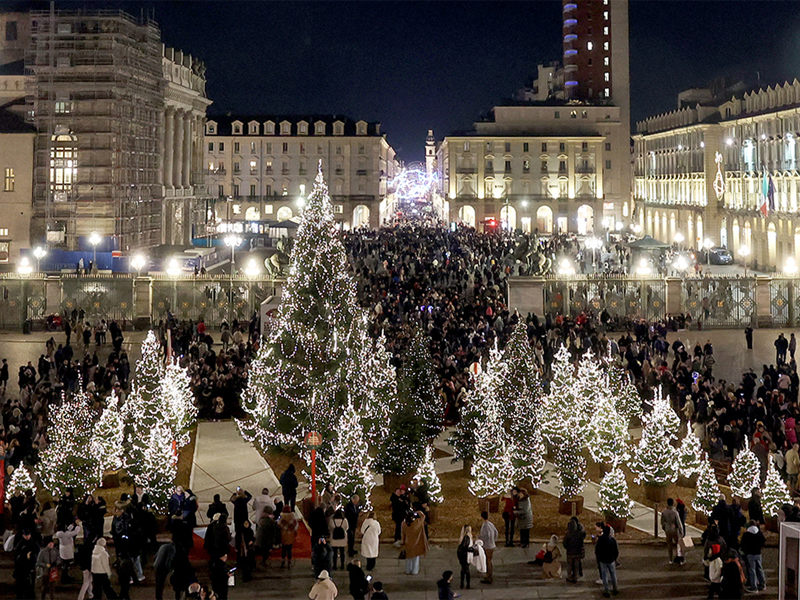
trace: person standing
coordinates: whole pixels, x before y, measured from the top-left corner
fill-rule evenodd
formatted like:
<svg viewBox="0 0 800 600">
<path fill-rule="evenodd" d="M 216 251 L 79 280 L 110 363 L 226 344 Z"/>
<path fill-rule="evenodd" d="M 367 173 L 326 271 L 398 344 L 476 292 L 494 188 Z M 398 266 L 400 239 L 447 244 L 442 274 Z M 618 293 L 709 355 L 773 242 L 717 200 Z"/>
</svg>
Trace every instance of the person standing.
<svg viewBox="0 0 800 600">
<path fill-rule="evenodd" d="M 280 529 L 281 551 L 281 567 L 288 566 L 288 568 L 292 568 L 292 551 L 299 527 L 299 524 L 295 517 L 294 513 L 288 505 L 283 507 L 278 525 Z"/>
<path fill-rule="evenodd" d="M 35 597 L 35 572 L 39 551 L 39 547 L 36 541 L 33 539 L 30 531 L 26 529 L 21 531 L 22 538 L 16 545 L 14 549 L 14 564 L 13 577 L 15 581 L 15 586 L 16 594 L 18 599 L 27 599 Z"/>
<path fill-rule="evenodd" d="M 751 519 L 746 530 L 742 536 L 741 541 L 740 548 L 743 555 L 747 571 L 747 592 L 754 592 L 766 590 L 766 582 L 765 575 L 762 563 L 762 552 L 765 542 L 765 538 L 763 532 L 759 529 L 759 524 L 756 520 Z"/>
<path fill-rule="evenodd" d="M 364 600 L 369 590 L 369 585 L 364 572 L 361 567 L 361 563 L 358 559 L 354 559 L 348 566 L 347 569 L 349 577 L 349 591 L 354 600 Z"/>
<path fill-rule="evenodd" d="M 753 350 L 753 330 L 752 326 L 748 325 L 744 330 L 748 350 Z"/>
<path fill-rule="evenodd" d="M 228 581 L 230 573 L 227 566 L 227 554 L 218 557 L 212 558 L 209 567 L 212 589 L 218 600 L 227 600 L 228 596 Z"/>
<path fill-rule="evenodd" d="M 617 542 L 611 535 L 611 531 L 609 526 L 604 524 L 602 528 L 602 534 L 597 540 L 595 547 L 595 554 L 598 564 L 604 589 L 603 596 L 607 597 L 618 594 L 616 575 L 616 563 L 619 553 Z"/>
<path fill-rule="evenodd" d="M 489 515 L 487 511 L 482 511 L 481 516 L 483 520 L 479 534 L 479 538 L 483 543 L 483 547 L 486 557 L 487 571 L 485 576 L 480 582 L 492 584 L 493 580 L 493 566 L 492 559 L 494 551 L 496 547 L 496 542 L 499 534 L 497 529 L 493 523 L 489 520 Z"/>
<path fill-rule="evenodd" d="M 585 530 L 578 520 L 574 515 L 568 523 L 566 533 L 563 542 L 567 556 L 567 582 L 576 583 L 579 577 L 583 577 L 582 566 L 582 560 L 585 556 L 585 538 L 586 534 Z"/>
<path fill-rule="evenodd" d="M 728 550 L 728 556 L 722 567 L 722 578 L 720 588 L 720 597 L 729 600 L 738 600 L 742 598 L 743 584 L 745 577 L 739 560 L 738 553 L 735 549 Z"/>
<path fill-rule="evenodd" d="M 461 540 L 457 549 L 457 556 L 460 566 L 460 588 L 463 589 L 465 588 L 470 589 L 471 583 L 471 576 L 470 569 L 471 555 L 475 553 L 471 527 L 472 526 L 466 525 L 462 527 L 460 536 Z"/>
<path fill-rule="evenodd" d="M 711 544 L 708 559 L 708 571 L 709 587 L 707 599 L 712 600 L 715 596 L 722 597 L 721 590 L 721 585 L 723 573 L 723 568 L 724 564 L 720 555 L 721 551 L 721 544 Z"/>
<path fill-rule="evenodd" d="M 91 565 L 92 579 L 92 591 L 94 600 L 98 600 L 102 599 L 104 594 L 110 599 L 118 598 L 110 583 L 111 569 L 109 555 L 106 546 L 106 541 L 104 537 L 99 537 L 96 542 L 92 555 Z"/>
<path fill-rule="evenodd" d="M 74 523 L 64 526 L 59 531 L 55 533 L 54 537 L 57 541 L 62 567 L 62 574 L 61 579 L 63 583 L 67 583 L 73 580 L 69 575 L 69 568 L 75 557 L 75 538 L 79 532 L 78 524 Z"/>
<path fill-rule="evenodd" d="M 797 490 L 798 474 L 800 470 L 800 444 L 794 443 L 790 449 L 786 452 L 785 459 L 788 484 L 790 488 L 793 492 Z"/>
<path fill-rule="evenodd" d="M 37 577 L 40 582 L 40 599 L 44 600 L 49 594 L 50 600 L 54 600 L 54 593 L 58 578 L 59 567 L 61 562 L 58 550 L 55 546 L 55 543 L 51 540 L 48 544 L 41 549 L 37 557 L 36 566 Z"/>
<path fill-rule="evenodd" d="M 517 498 L 517 505 L 516 510 L 517 524 L 520 534 L 520 546 L 526 549 L 529 545 L 529 539 L 530 529 L 533 525 L 533 520 L 532 509 L 529 496 L 525 490 L 516 488 L 514 491 Z"/>
<path fill-rule="evenodd" d="M 249 513 L 248 504 L 252 497 L 250 493 L 238 486 L 236 490 L 231 496 L 230 501 L 234 506 L 233 511 L 233 516 L 234 530 L 236 537 L 236 547 L 239 546 L 242 530 L 244 526 L 244 522 L 248 520 Z"/>
<path fill-rule="evenodd" d="M 790 339 L 788 345 L 788 349 L 791 359 L 794 360 L 795 358 L 795 354 L 797 346 L 797 341 L 794 333 L 790 333 Z"/>
<path fill-rule="evenodd" d="M 776 361 L 778 365 L 785 363 L 787 348 L 788 350 L 788 341 L 785 337 L 783 333 L 780 333 L 778 337 L 774 343 L 776 350 Z"/>
<path fill-rule="evenodd" d="M 312 550 L 312 563 L 315 575 L 318 577 L 322 571 L 329 572 L 331 569 L 333 554 L 332 550 L 325 537 L 321 537 Z"/>
<path fill-rule="evenodd" d="M 748 503 L 748 511 L 749 519 L 763 526 L 765 522 L 761 500 L 761 492 L 759 488 L 753 488 L 751 492 L 751 497 Z"/>
<path fill-rule="evenodd" d="M 348 557 L 351 558 L 356 554 L 354 546 L 360 511 L 360 498 L 358 494 L 353 494 L 350 499 L 344 510 L 344 515 L 348 523 L 348 527 L 346 528 Z"/>
<path fill-rule="evenodd" d="M 290 506 L 292 511 L 295 509 L 297 493 L 298 483 L 297 477 L 295 473 L 296 471 L 294 464 L 290 464 L 280 477 L 280 482 L 284 499 L 284 504 Z"/>
<path fill-rule="evenodd" d="M 516 518 L 515 510 L 516 506 L 516 499 L 512 490 L 503 495 L 504 506 L 502 515 L 505 525 L 505 547 L 513 547 L 514 530 L 515 526 Z"/>
<path fill-rule="evenodd" d="M 335 584 L 330 578 L 328 571 L 322 570 L 317 576 L 317 580 L 313 586 L 308 596 L 310 600 L 334 600 L 338 595 L 338 590 Z"/>
<path fill-rule="evenodd" d="M 403 523 L 410 509 L 410 505 L 408 499 L 405 486 L 401 485 L 394 491 L 390 497 L 392 512 L 392 519 L 395 524 L 394 540 L 395 539 L 394 545 L 399 547 L 401 544 L 401 531 Z"/>
<path fill-rule="evenodd" d="M 426 554 L 428 549 L 428 540 L 425 531 L 424 523 L 425 517 L 421 511 L 417 511 L 408 514 L 402 526 L 401 537 L 402 545 L 405 550 L 406 559 L 405 564 L 405 573 L 415 575 L 419 574 L 420 558 Z"/>
<path fill-rule="evenodd" d="M 376 520 L 374 511 L 371 511 L 362 524 L 361 531 L 362 536 L 361 543 L 361 554 L 366 560 L 366 570 L 371 571 L 374 569 L 379 552 L 380 536 L 382 531 L 380 523 Z"/>
<path fill-rule="evenodd" d="M 667 508 L 661 514 L 661 526 L 665 534 L 667 543 L 670 564 L 674 563 L 678 564 L 677 556 L 678 540 L 683 537 L 683 531 L 681 521 L 677 511 L 674 506 L 674 500 L 671 498 L 667 498 Z"/>
<path fill-rule="evenodd" d="M 2 366 L 0 366 L 0 386 L 5 393 L 7 387 L 7 383 L 9 379 L 9 370 L 7 362 L 7 359 L 3 358 L 2 361 Z"/>
<path fill-rule="evenodd" d="M 349 525 L 348 521 L 345 517 L 343 512 L 340 508 L 330 518 L 328 527 L 331 534 L 331 540 L 330 545 L 333 553 L 332 570 L 336 570 L 337 557 L 341 557 L 341 569 L 345 570 L 345 548 L 348 543 L 349 533 Z"/>
</svg>

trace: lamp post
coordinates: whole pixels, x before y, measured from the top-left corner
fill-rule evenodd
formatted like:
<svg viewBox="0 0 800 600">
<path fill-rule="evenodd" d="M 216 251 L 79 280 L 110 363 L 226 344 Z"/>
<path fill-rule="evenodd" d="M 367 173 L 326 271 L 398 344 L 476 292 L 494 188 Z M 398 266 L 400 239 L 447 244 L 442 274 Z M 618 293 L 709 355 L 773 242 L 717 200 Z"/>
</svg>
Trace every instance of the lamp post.
<svg viewBox="0 0 800 600">
<path fill-rule="evenodd" d="M 739 254 L 743 257 L 744 267 L 744 277 L 747 278 L 747 265 L 748 257 L 750 254 L 750 250 L 748 246 L 742 245 L 739 249 Z"/>
<path fill-rule="evenodd" d="M 38 246 L 34 249 L 33 254 L 37 261 L 37 272 L 41 272 L 40 265 L 40 261 L 43 257 L 47 255 L 47 251 L 41 246 Z"/>
<path fill-rule="evenodd" d="M 241 244 L 242 240 L 239 236 L 233 235 L 225 236 L 224 242 L 231 248 L 231 260 L 229 294 L 229 306 L 228 325 L 230 325 L 232 321 L 233 287 L 233 278 L 235 266 L 235 248 Z"/>
<path fill-rule="evenodd" d="M 142 255 L 135 255 L 131 260 L 131 265 L 137 272 L 137 277 L 141 276 L 140 275 L 141 269 L 145 266 L 146 262 L 146 258 Z"/>
<path fill-rule="evenodd" d="M 793 257 L 791 256 L 787 258 L 783 269 L 785 274 L 796 275 L 798 271 L 798 267 Z"/>
<path fill-rule="evenodd" d="M 710 238 L 706 238 L 703 243 L 703 247 L 706 251 L 707 257 L 707 263 L 710 268 L 710 250 L 713 246 L 713 242 Z"/>
<path fill-rule="evenodd" d="M 176 259 L 171 259 L 168 265 L 167 273 L 173 280 L 173 298 L 172 307 L 173 317 L 176 313 L 177 295 L 177 279 L 181 272 L 180 265 Z"/>
<path fill-rule="evenodd" d="M 89 238 L 89 242 L 93 247 L 93 268 L 97 268 L 96 259 L 96 246 L 103 240 L 97 232 L 92 232 Z"/>
<path fill-rule="evenodd" d="M 22 257 L 19 264 L 17 268 L 17 272 L 22 275 L 29 275 L 33 272 L 33 268 L 28 258 L 26 257 Z"/>
<path fill-rule="evenodd" d="M 685 238 L 682 233 L 678 232 L 674 235 L 674 236 L 673 240 L 678 247 L 678 250 L 682 249 L 681 248 L 681 244 L 684 242 Z"/>
<path fill-rule="evenodd" d="M 688 269 L 688 263 L 685 257 L 680 254 L 673 263 L 673 267 L 680 273 L 682 279 L 684 279 L 686 270 Z"/>
</svg>

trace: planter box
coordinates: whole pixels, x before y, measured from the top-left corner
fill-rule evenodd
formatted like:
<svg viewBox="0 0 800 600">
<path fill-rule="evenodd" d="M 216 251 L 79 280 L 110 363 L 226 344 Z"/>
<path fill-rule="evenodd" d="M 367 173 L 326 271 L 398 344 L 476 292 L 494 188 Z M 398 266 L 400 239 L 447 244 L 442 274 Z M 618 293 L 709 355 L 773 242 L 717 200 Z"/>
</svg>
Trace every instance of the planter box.
<svg viewBox="0 0 800 600">
<path fill-rule="evenodd" d="M 612 470 L 611 466 L 605 463 L 598 463 L 599 473 L 601 478 L 605 476 L 607 474 Z"/>
<path fill-rule="evenodd" d="M 535 495 L 539 493 L 538 488 L 534 488 L 529 478 L 526 478 L 518 483 L 518 487 L 526 491 L 530 495 Z"/>
<path fill-rule="evenodd" d="M 605 520 L 608 525 L 614 529 L 615 533 L 624 533 L 626 530 L 627 518 L 612 516 L 605 516 Z"/>
<path fill-rule="evenodd" d="M 708 516 L 701 512 L 697 511 L 695 513 L 695 524 L 702 527 L 708 527 Z"/>
<path fill-rule="evenodd" d="M 770 532 L 779 533 L 780 531 L 780 526 L 778 521 L 778 517 L 771 517 L 765 515 L 765 529 Z"/>
<path fill-rule="evenodd" d="M 101 486 L 103 489 L 114 488 L 118 488 L 120 484 L 120 477 L 118 471 L 112 471 L 106 472 L 103 476 Z"/>
<path fill-rule="evenodd" d="M 463 472 L 469 475 L 471 471 L 471 468 L 475 460 L 471 459 L 464 459 L 462 462 L 463 466 L 462 467 L 462 472 Z"/>
<path fill-rule="evenodd" d="M 156 515 L 156 530 L 158 534 L 165 534 L 168 530 L 168 517 L 165 515 Z"/>
<path fill-rule="evenodd" d="M 482 498 L 478 498 L 478 508 L 479 512 L 485 510 L 490 513 L 499 513 L 499 503 L 500 499 L 499 496 L 492 496 L 494 497 Z"/>
<path fill-rule="evenodd" d="M 391 494 L 393 492 L 401 485 L 406 485 L 407 489 L 411 478 L 411 474 L 400 474 L 388 473 L 384 474 L 383 487 L 384 490 Z"/>
<path fill-rule="evenodd" d="M 685 487 L 695 489 L 697 486 L 697 482 L 698 476 L 699 475 L 695 474 L 690 477 L 679 476 L 675 484 L 681 487 Z"/>
<path fill-rule="evenodd" d="M 645 495 L 648 500 L 652 502 L 662 503 L 667 501 L 668 496 L 668 487 L 665 485 L 655 485 L 645 484 Z"/>
<path fill-rule="evenodd" d="M 560 499 L 559 504 L 559 514 L 574 516 L 580 515 L 583 509 L 584 499 L 582 496 L 576 496 L 570 498 Z"/>
</svg>

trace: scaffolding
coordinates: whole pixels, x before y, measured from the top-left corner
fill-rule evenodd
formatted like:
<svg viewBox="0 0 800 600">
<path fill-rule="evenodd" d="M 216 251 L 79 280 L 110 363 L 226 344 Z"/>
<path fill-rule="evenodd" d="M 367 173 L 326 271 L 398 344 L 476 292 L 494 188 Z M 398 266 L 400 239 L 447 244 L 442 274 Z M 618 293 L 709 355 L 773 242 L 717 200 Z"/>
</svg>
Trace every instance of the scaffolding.
<svg viewBox="0 0 800 600">
<path fill-rule="evenodd" d="M 162 192 L 159 162 L 164 101 L 162 70 L 162 49 L 158 24 L 147 18 L 137 19 L 122 11 L 99 10 L 85 11 L 31 11 L 31 42 L 25 61 L 30 107 L 29 118 L 38 130 L 34 171 L 34 218 L 32 236 L 69 249 L 78 249 L 80 239 L 94 231 L 107 238 L 113 238 L 118 249 L 154 246 L 161 242 L 161 214 Z"/>
</svg>

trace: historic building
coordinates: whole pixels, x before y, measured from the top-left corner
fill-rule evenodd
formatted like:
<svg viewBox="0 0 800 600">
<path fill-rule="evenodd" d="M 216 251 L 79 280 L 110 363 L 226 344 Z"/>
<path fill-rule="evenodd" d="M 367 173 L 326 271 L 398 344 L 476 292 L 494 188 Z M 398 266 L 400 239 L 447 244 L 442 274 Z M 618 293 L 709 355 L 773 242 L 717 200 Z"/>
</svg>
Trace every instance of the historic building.
<svg viewBox="0 0 800 600">
<path fill-rule="evenodd" d="M 202 169 L 202 134 L 206 107 L 211 103 L 205 96 L 204 65 L 190 56 L 163 46 L 158 25 L 148 18 L 137 19 L 121 11 L 50 11 L 4 14 L 0 21 L 5 30 L 5 41 L 0 37 L 0 57 L 10 61 L 0 68 L 0 102 L 26 97 L 27 119 L 37 130 L 34 147 L 31 240 L 70 250 L 87 248 L 89 235 L 96 232 L 102 237 L 102 249 L 127 251 L 137 248 L 190 241 L 192 216 L 203 217 L 197 205 L 204 192 Z"/>
<path fill-rule="evenodd" d="M 533 85 L 519 90 L 511 101 L 493 108 L 487 117 L 475 123 L 471 130 L 447 136 L 439 146 L 436 161 L 443 194 L 449 202 L 451 220 L 480 228 L 498 226 L 542 233 L 572 232 L 582 234 L 618 229 L 628 224 L 631 215 L 630 120 L 627 0 L 563 0 L 563 63 L 540 64 Z"/>
<path fill-rule="evenodd" d="M 286 116 L 262 115 L 258 116 L 216 116 L 208 118 L 205 128 L 205 153 L 206 181 L 210 194 L 215 197 L 208 234 L 223 233 L 232 229 L 237 232 L 264 233 L 271 223 L 285 221 L 298 216 L 312 187 L 320 158 L 329 188 L 337 220 L 347 229 L 363 226 L 377 227 L 391 215 L 391 203 L 387 199 L 387 183 L 398 167 L 394 152 L 378 124 L 334 115 Z"/>
<path fill-rule="evenodd" d="M 0 175 L 3 179 L 0 183 L 0 206 L 2 213 L 0 220 L 0 265 L 15 262 L 19 257 L 19 250 L 30 247 L 30 231 L 34 143 L 36 131 L 12 105 L 3 106 L 0 100 Z"/>
<path fill-rule="evenodd" d="M 690 247 L 700 248 L 707 239 L 715 245 L 727 246 L 736 256 L 743 244 L 750 250 L 750 258 L 766 269 L 783 267 L 777 263 L 790 255 L 800 261 L 800 217 L 798 198 L 800 183 L 796 146 L 800 131 L 800 82 L 796 81 L 762 89 L 748 89 L 741 85 L 714 90 L 690 90 L 680 95 L 678 110 L 649 118 L 637 124 L 637 132 L 634 137 L 636 219 L 645 232 L 661 240 L 672 241 L 679 232 Z"/>
</svg>

